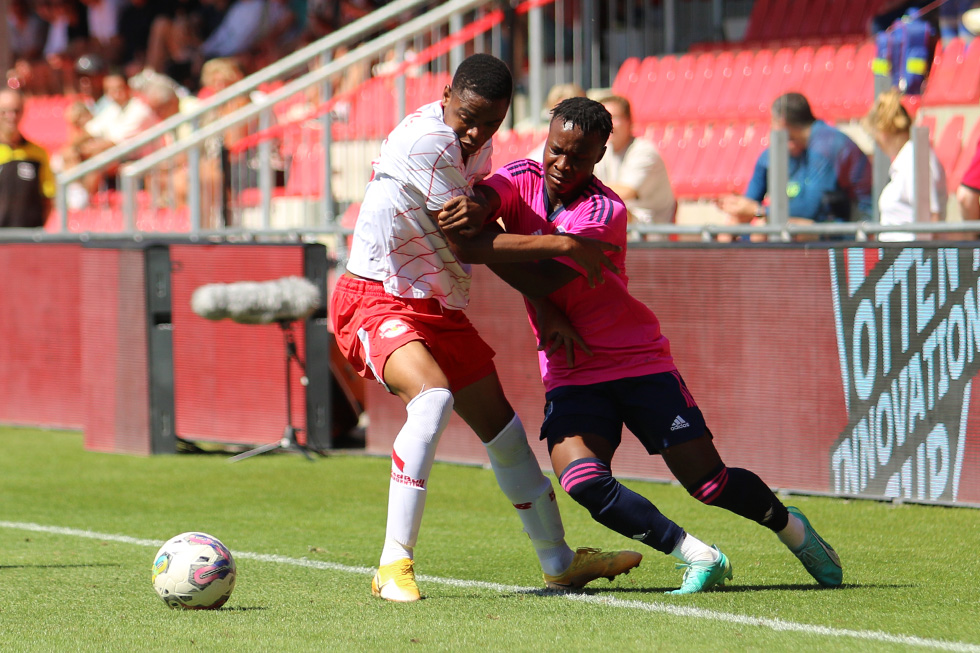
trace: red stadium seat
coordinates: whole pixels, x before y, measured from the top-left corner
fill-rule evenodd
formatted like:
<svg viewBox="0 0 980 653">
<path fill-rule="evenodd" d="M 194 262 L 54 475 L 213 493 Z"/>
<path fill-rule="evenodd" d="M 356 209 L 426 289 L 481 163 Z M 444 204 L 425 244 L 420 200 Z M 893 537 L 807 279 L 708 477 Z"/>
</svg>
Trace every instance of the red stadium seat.
<svg viewBox="0 0 980 653">
<path fill-rule="evenodd" d="M 964 126 L 964 117 L 960 115 L 953 115 L 942 130 L 942 134 L 936 142 L 935 149 L 937 157 L 947 172 L 956 170 L 962 149 L 962 141 Z M 948 178 L 948 184 L 955 188 L 954 182 Z"/>
<path fill-rule="evenodd" d="M 713 109 L 715 116 L 732 117 L 739 116 L 739 102 L 743 88 L 749 86 L 754 70 L 755 53 L 748 50 L 742 50 L 735 55 L 731 70 L 731 78 L 724 81 L 722 90 Z"/>
<path fill-rule="evenodd" d="M 803 2 L 796 0 L 790 0 L 785 20 L 782 25 L 781 36 L 805 38 L 814 34 L 815 28 L 819 26 L 820 18 L 823 14 L 826 0 L 810 0 Z"/>
<path fill-rule="evenodd" d="M 721 52 L 715 58 L 713 68 L 710 72 L 710 76 L 706 79 L 697 102 L 695 118 L 700 120 L 713 119 L 724 119 L 728 117 L 718 109 L 722 99 L 734 91 L 732 83 L 735 61 L 735 55 L 731 52 Z"/>
<path fill-rule="evenodd" d="M 832 83 L 834 76 L 837 51 L 833 45 L 823 45 L 814 53 L 811 72 L 804 80 L 800 91 L 807 97 L 816 116 L 821 119 L 832 120 L 831 113 L 831 107 L 838 89 Z"/>
<path fill-rule="evenodd" d="M 321 196 L 324 177 L 324 171 L 323 150 L 319 142 L 303 142 L 298 145 L 291 162 L 285 188 L 286 194 L 290 196 L 317 197 Z"/>
<path fill-rule="evenodd" d="M 813 48 L 809 46 L 803 46 L 795 51 L 786 76 L 782 81 L 781 87 L 778 91 L 770 100 L 770 103 L 777 96 L 786 92 L 802 92 L 805 82 L 812 72 L 815 53 Z"/>
<path fill-rule="evenodd" d="M 19 127 L 27 139 L 42 147 L 50 154 L 55 152 L 65 145 L 68 136 L 67 125 L 64 115 L 66 108 L 78 98 L 59 95 L 55 96 L 39 96 L 26 98 L 24 104 L 24 113 Z"/>
<path fill-rule="evenodd" d="M 918 126 L 928 128 L 930 136 L 929 137 L 930 143 L 935 144 L 936 138 L 936 115 L 920 115 L 920 116 L 917 122 Z"/>
<path fill-rule="evenodd" d="M 980 99 L 980 39 L 974 39 L 967 48 L 961 64 L 957 65 L 952 85 L 946 92 L 946 101 L 950 104 L 976 104 Z"/>
<path fill-rule="evenodd" d="M 676 143 L 676 154 L 673 159 L 673 165 L 667 169 L 676 197 L 692 197 L 696 196 L 695 186 L 693 181 L 698 172 L 698 163 L 706 147 L 705 123 L 692 123 L 687 126 Z"/>
<path fill-rule="evenodd" d="M 779 49 L 774 55 L 769 75 L 764 77 L 763 85 L 759 89 L 755 97 L 758 107 L 757 116 L 761 117 L 768 115 L 771 104 L 774 99 L 786 90 L 786 83 L 793 71 L 795 54 L 794 50 L 785 47 Z"/>
<path fill-rule="evenodd" d="M 790 6 L 793 0 L 771 0 L 766 12 L 761 18 L 761 25 L 758 34 L 754 37 L 763 41 L 772 40 L 789 36 L 783 29 L 790 12 Z"/>
<path fill-rule="evenodd" d="M 816 35 L 820 37 L 827 38 L 838 36 L 844 33 L 842 26 L 845 11 L 851 0 L 830 0 L 826 5 L 822 14 L 821 13 Z"/>
<path fill-rule="evenodd" d="M 874 42 L 868 41 L 857 48 L 854 59 L 854 67 L 852 72 L 844 81 L 841 92 L 845 100 L 841 106 L 842 111 L 838 119 L 844 118 L 848 119 L 861 117 L 869 111 L 874 99 L 874 90 L 873 73 L 871 67 L 875 52 Z"/>
<path fill-rule="evenodd" d="M 926 82 L 923 97 L 923 106 L 936 106 L 950 103 L 949 96 L 953 90 L 958 69 L 965 61 L 964 45 L 962 39 L 954 38 L 948 42 L 945 46 L 937 45 L 932 68 Z"/>
<path fill-rule="evenodd" d="M 840 34 L 864 34 L 868 33 L 868 23 L 875 13 L 880 2 L 879 0 L 848 0 L 848 7 L 843 13 L 840 29 Z"/>
<path fill-rule="evenodd" d="M 680 104 L 686 93 L 690 91 L 694 82 L 696 59 L 695 55 L 688 53 L 677 58 L 674 70 L 661 77 L 664 82 L 661 92 L 651 98 L 648 96 L 648 101 L 652 100 L 656 107 L 655 120 L 671 121 L 680 120 Z"/>
<path fill-rule="evenodd" d="M 641 60 L 636 57 L 628 57 L 620 67 L 611 88 L 614 94 L 630 99 L 630 94 L 638 83 Z"/>
<path fill-rule="evenodd" d="M 647 124 L 655 121 L 659 113 L 659 100 L 668 76 L 673 79 L 673 71 L 677 59 L 671 55 L 659 58 L 655 57 L 648 57 L 643 60 L 640 67 L 638 83 L 632 96 L 627 97 L 631 102 L 634 118 L 641 124 Z"/>
<path fill-rule="evenodd" d="M 698 176 L 695 180 L 695 189 L 699 197 L 715 197 L 735 191 L 731 182 L 736 162 L 740 152 L 740 142 L 744 135 L 745 125 L 740 122 L 732 125 L 717 127 L 709 145 L 710 149 L 706 154 L 713 165 L 708 166 L 702 166 Z"/>
<path fill-rule="evenodd" d="M 759 50 L 745 79 L 738 90 L 738 100 L 735 118 L 754 121 L 768 116 L 769 107 L 764 101 L 760 101 L 760 96 L 763 91 L 763 87 L 768 84 L 769 80 L 773 74 L 774 60 L 774 53 L 769 50 Z"/>
<path fill-rule="evenodd" d="M 769 138 L 769 123 L 756 123 L 747 127 L 744 136 L 739 142 L 740 150 L 734 165 L 731 181 L 731 185 L 737 193 L 744 193 L 752 174 L 759 155 L 768 146 Z"/>
<path fill-rule="evenodd" d="M 698 109 L 702 102 L 702 97 L 714 74 L 715 58 L 714 53 L 708 52 L 697 55 L 691 74 L 683 91 L 680 96 L 677 108 L 677 119 L 684 121 L 695 120 L 698 116 Z"/>
<path fill-rule="evenodd" d="M 772 6 L 776 0 L 756 0 L 753 5 L 746 30 L 745 37 L 745 41 L 752 41 L 761 40 L 765 31 L 768 27 L 770 19 L 769 16 Z"/>
</svg>

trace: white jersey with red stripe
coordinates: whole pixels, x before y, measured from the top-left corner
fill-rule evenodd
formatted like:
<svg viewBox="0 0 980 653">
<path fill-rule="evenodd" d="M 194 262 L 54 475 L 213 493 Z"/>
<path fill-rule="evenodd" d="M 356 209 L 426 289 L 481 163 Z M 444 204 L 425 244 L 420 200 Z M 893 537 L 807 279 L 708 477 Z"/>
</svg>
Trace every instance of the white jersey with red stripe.
<svg viewBox="0 0 980 653">
<path fill-rule="evenodd" d="M 471 279 L 470 266 L 459 261 L 451 251 L 446 240 L 437 227 L 435 218 L 445 202 L 454 197 L 472 192 L 472 185 L 489 175 L 492 146 L 490 140 L 476 153 L 464 161 L 458 137 L 444 122 L 441 101 L 423 106 L 405 118 L 389 135 L 382 145 L 380 156 L 373 162 L 374 176 L 368 184 L 355 227 L 347 270 L 359 276 L 383 282 L 386 291 L 395 296 L 411 298 L 436 298 L 446 309 L 461 310 L 466 307 Z"/>
</svg>

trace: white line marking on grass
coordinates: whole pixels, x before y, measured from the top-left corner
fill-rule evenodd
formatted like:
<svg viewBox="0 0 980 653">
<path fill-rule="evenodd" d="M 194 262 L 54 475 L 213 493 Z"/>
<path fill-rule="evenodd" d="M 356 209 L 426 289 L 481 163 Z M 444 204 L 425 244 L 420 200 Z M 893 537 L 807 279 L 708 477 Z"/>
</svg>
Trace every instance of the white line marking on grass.
<svg viewBox="0 0 980 653">
<path fill-rule="evenodd" d="M 980 645 L 931 639 L 873 631 L 844 629 L 709 610 L 666 603 L 629 600 L 585 594 L 550 592 L 537 588 L 423 575 L 417 575 L 420 581 L 464 588 L 476 588 L 505 593 L 546 594 L 573 601 L 608 607 L 637 610 L 674 616 L 717 621 L 746 626 L 755 626 L 783 632 L 797 632 L 806 635 L 854 639 L 935 649 L 960 653 L 980 653 Z M 86 530 L 27 523 L 0 521 L 1 528 L 65 535 L 151 547 L 163 546 L 164 540 L 141 539 L 128 536 L 102 533 Z M 235 558 L 366 575 L 374 573 L 374 568 L 349 566 L 335 563 L 233 550 Z"/>
</svg>

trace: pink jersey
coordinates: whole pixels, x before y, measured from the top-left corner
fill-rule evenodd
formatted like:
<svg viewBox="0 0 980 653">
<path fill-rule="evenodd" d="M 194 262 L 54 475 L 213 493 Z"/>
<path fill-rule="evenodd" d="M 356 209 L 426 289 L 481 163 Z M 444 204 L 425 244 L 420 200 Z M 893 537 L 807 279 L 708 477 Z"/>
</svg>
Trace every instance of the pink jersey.
<svg viewBox="0 0 980 653">
<path fill-rule="evenodd" d="M 604 269 L 605 282 L 590 289 L 586 277 L 580 276 L 548 296 L 567 315 L 594 355 L 590 357 L 580 351 L 575 355 L 575 368 L 568 368 L 564 350 L 555 351 L 549 358 L 539 351 L 540 368 L 546 390 L 567 385 L 583 385 L 675 370 L 667 338 L 662 335 L 658 319 L 650 309 L 629 294 L 625 265 L 627 211 L 621 199 L 595 177 L 582 195 L 569 205 L 548 214 L 546 186 L 541 163 L 527 159 L 509 163 L 484 181 L 500 195 L 503 220 L 508 232 L 528 235 L 560 233 L 569 233 L 602 240 L 623 247 L 621 251 L 608 254 L 621 271 L 619 276 Z M 560 262 L 581 272 L 582 268 L 569 258 L 558 258 Z M 537 333 L 536 324 L 531 320 L 532 329 Z"/>
</svg>

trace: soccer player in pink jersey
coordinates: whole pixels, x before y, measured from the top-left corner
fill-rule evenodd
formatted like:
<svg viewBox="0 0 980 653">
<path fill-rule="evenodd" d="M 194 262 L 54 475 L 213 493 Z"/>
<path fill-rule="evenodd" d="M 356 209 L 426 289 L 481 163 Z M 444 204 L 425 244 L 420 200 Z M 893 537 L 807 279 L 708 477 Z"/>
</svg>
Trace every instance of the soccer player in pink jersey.
<svg viewBox="0 0 980 653">
<path fill-rule="evenodd" d="M 621 199 L 592 175 L 594 166 L 602 158 L 612 126 L 611 116 L 601 104 L 585 98 L 571 98 L 555 107 L 542 163 L 522 159 L 507 165 L 479 185 L 481 202 L 459 197 L 446 203 L 438 218 L 460 260 L 489 263 L 494 272 L 525 295 L 530 321 L 541 348 L 538 361 L 546 390 L 545 418 L 540 437 L 547 440 L 553 466 L 563 488 L 600 523 L 617 532 L 680 559 L 686 568 L 681 587 L 671 593 L 688 594 L 720 585 L 732 577 L 731 563 L 717 548 L 707 546 L 661 513 L 650 501 L 625 487 L 611 475 L 611 462 L 626 424 L 651 455 L 660 454 L 675 477 L 695 498 L 751 519 L 775 532 L 822 586 L 839 586 L 843 580 L 838 554 L 816 533 L 798 509 L 785 506 L 753 471 L 725 466 L 715 448 L 702 413 L 675 366 L 667 340 L 654 313 L 628 292 L 625 262 L 627 212 Z M 530 263 L 496 263 L 487 255 L 500 227 L 489 218 L 501 217 L 508 233 L 534 235 L 573 234 L 606 241 L 619 247 L 609 255 L 619 271 L 607 271 L 601 288 L 584 284 L 579 264 L 566 258 Z M 589 356 L 574 358 L 576 344 Z"/>
<path fill-rule="evenodd" d="M 456 259 L 434 218 L 448 199 L 473 192 L 473 185 L 490 173 L 491 138 L 505 117 L 513 90 L 512 76 L 503 61 L 482 53 L 465 59 L 439 101 L 423 106 L 398 124 L 383 144 L 356 223 L 347 270 L 331 294 L 330 314 L 338 346 L 363 377 L 377 380 L 406 403 L 407 418 L 393 445 L 386 534 L 379 567 L 372 581 L 372 594 L 391 601 L 410 602 L 421 598 L 414 574 L 414 553 L 437 443 L 454 409 L 484 443 L 499 486 L 517 510 L 539 558 L 548 588 L 578 588 L 599 577 L 613 577 L 636 566 L 643 556 L 632 551 L 606 552 L 583 547 L 573 552 L 566 543 L 554 492 L 530 449 L 523 426 L 504 395 L 492 361 L 494 354 L 464 315 L 470 280 L 469 266 Z M 616 247 L 576 236 L 556 235 L 545 238 L 503 234 L 493 242 L 494 260 L 523 261 L 565 255 L 572 257 L 591 280 L 601 276 L 602 266 L 613 266 L 603 252 Z"/>
</svg>

